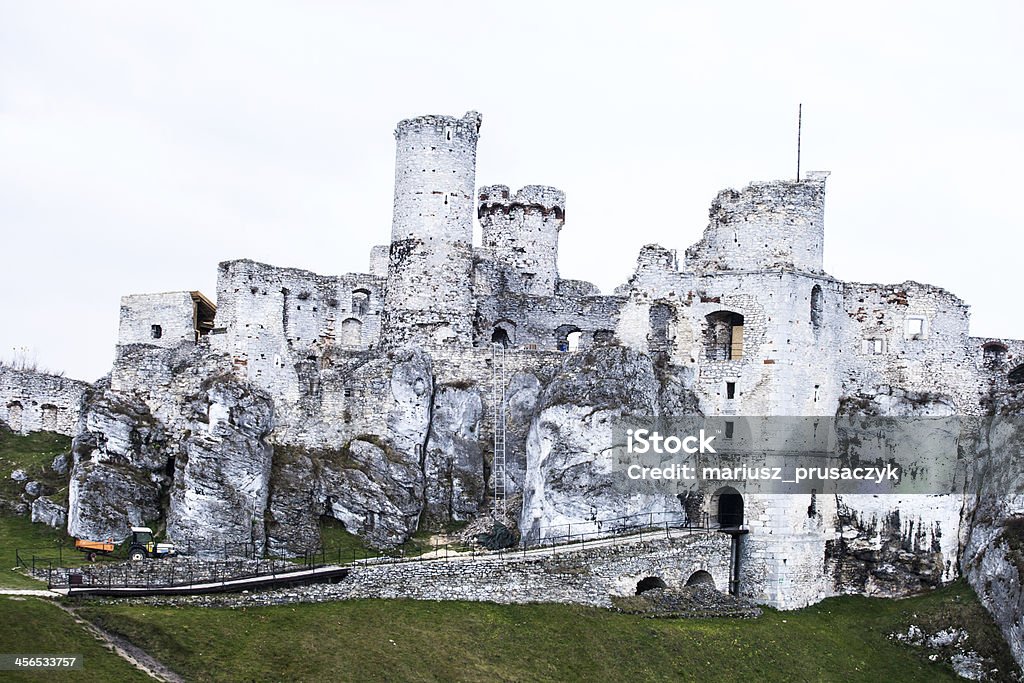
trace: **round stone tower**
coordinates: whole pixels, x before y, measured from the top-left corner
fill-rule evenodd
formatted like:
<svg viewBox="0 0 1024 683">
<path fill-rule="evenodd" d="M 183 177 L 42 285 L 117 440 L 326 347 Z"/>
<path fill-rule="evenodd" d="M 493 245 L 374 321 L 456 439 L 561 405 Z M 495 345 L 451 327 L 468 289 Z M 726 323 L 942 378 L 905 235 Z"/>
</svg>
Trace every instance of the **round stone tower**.
<svg viewBox="0 0 1024 683">
<path fill-rule="evenodd" d="M 496 262 L 504 275 L 504 283 L 509 292 L 539 296 L 553 296 L 558 280 L 557 264 L 558 240 L 565 215 L 565 193 L 551 186 L 527 185 L 511 196 L 508 187 L 500 185 L 482 187 L 478 193 L 478 215 L 482 229 L 483 246 L 492 250 Z"/>
<path fill-rule="evenodd" d="M 393 222 L 381 342 L 392 346 L 408 344 L 428 345 L 455 342 L 470 343 L 472 338 L 471 281 L 476 148 L 482 116 L 472 110 L 459 119 L 447 116 L 429 115 L 401 121 L 395 129 L 396 156 Z"/>
</svg>

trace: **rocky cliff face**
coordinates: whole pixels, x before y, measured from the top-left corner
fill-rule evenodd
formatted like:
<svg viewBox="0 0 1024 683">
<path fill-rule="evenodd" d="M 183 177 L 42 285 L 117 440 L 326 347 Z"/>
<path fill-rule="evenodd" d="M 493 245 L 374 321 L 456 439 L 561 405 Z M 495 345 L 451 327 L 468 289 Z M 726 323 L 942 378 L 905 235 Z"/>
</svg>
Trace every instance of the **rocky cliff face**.
<svg viewBox="0 0 1024 683">
<path fill-rule="evenodd" d="M 103 385 L 88 396 L 81 418 L 78 435 L 74 439 L 72 449 L 73 458 L 69 486 L 68 531 L 72 536 L 97 540 L 112 538 L 119 541 L 129 535 L 129 528 L 160 519 L 162 515 L 160 502 L 169 480 L 167 465 L 169 443 L 163 427 L 153 416 L 145 403 L 134 397 L 116 394 Z"/>
<path fill-rule="evenodd" d="M 968 580 L 1003 632 L 1018 663 L 1024 668 L 1024 389 L 1010 389 L 995 397 L 996 416 L 983 422 L 979 442 L 976 474 L 968 501 L 969 530 L 962 554 L 962 569 Z"/>
<path fill-rule="evenodd" d="M 251 545 L 255 552 L 262 554 L 265 542 L 264 524 L 273 450 L 266 440 L 273 427 L 273 403 L 267 395 L 228 375 L 219 375 L 205 380 L 202 392 L 184 406 L 191 427 L 182 440 L 172 462 L 173 476 L 167 518 L 167 535 L 189 551 L 198 555 L 223 553 L 226 545 Z"/>
<path fill-rule="evenodd" d="M 613 471 L 613 423 L 620 418 L 695 413 L 696 400 L 678 377 L 683 372 L 668 368 L 656 368 L 650 356 L 620 346 L 598 346 L 567 357 L 556 375 L 540 394 L 527 438 L 527 468 L 521 526 L 527 537 L 536 540 L 565 532 L 565 525 L 582 520 L 607 519 L 653 510 L 661 511 L 681 507 L 674 495 L 623 489 L 621 472 Z"/>
</svg>

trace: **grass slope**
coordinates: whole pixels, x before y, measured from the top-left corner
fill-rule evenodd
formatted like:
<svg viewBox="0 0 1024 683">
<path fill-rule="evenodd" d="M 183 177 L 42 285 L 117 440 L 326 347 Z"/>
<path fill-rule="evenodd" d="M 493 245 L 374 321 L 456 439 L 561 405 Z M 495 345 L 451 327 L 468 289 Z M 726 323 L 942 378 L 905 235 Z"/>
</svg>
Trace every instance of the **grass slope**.
<svg viewBox="0 0 1024 683">
<path fill-rule="evenodd" d="M 760 680 L 927 681 L 958 680 L 949 668 L 926 660 L 927 653 L 891 641 L 886 636 L 914 624 L 930 627 L 972 626 L 972 648 L 997 652 L 998 664 L 1009 668 L 1005 645 L 969 588 L 962 582 L 929 595 L 898 601 L 852 597 L 835 598 L 794 613 L 769 611 L 757 620 L 653 620 L 592 608 L 557 605 L 506 606 L 482 603 L 395 601 L 372 600 L 246 609 L 96 605 L 82 607 L 80 614 L 125 637 L 192 681 L 274 680 L 315 681 L 549 681 Z"/>
<path fill-rule="evenodd" d="M 18 500 L 27 481 L 34 480 L 42 483 L 47 494 L 55 500 L 63 502 L 67 499 L 66 477 L 53 472 L 48 468 L 56 456 L 70 451 L 71 443 L 70 437 L 50 432 L 40 432 L 27 435 L 20 435 L 0 430 L 0 500 L 14 502 Z M 29 479 L 19 482 L 11 479 L 10 474 L 17 469 L 22 469 Z"/>
<path fill-rule="evenodd" d="M 0 652 L 10 654 L 35 655 L 78 655 L 83 657 L 83 670 L 44 670 L 29 672 L 0 671 L 0 681 L 44 681 L 49 680 L 104 681 L 150 681 L 149 677 L 126 662 L 74 621 L 73 617 L 44 599 L 0 597 Z"/>
</svg>

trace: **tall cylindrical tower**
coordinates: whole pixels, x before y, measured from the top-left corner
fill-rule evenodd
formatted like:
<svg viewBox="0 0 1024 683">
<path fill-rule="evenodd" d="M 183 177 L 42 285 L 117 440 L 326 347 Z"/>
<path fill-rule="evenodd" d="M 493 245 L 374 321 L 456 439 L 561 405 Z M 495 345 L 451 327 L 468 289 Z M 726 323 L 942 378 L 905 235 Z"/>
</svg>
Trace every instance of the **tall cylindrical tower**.
<svg viewBox="0 0 1024 683">
<path fill-rule="evenodd" d="M 471 283 L 476 149 L 482 116 L 472 110 L 459 119 L 447 116 L 429 115 L 401 121 L 395 130 L 396 156 L 393 220 L 385 304 L 382 323 L 382 343 L 394 346 L 408 344 L 428 345 L 452 342 L 472 343 Z"/>
</svg>

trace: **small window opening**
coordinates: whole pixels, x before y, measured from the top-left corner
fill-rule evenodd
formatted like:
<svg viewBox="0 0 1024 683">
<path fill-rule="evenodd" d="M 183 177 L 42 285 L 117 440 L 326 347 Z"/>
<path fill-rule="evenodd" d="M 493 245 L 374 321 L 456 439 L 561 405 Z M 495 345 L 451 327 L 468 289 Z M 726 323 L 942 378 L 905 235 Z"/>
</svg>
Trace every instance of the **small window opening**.
<svg viewBox="0 0 1024 683">
<path fill-rule="evenodd" d="M 735 399 L 736 389 L 736 382 L 726 382 L 726 399 Z"/>
<path fill-rule="evenodd" d="M 1008 349 L 1005 345 L 995 342 L 991 342 L 983 345 L 983 356 L 984 360 L 990 363 L 997 363 L 1002 361 Z"/>
<path fill-rule="evenodd" d="M 734 432 L 735 426 L 733 421 L 725 421 L 725 439 L 734 439 Z"/>
<path fill-rule="evenodd" d="M 820 285 L 814 285 L 811 291 L 810 314 L 811 323 L 814 331 L 818 331 L 822 325 L 823 310 L 822 289 Z"/>
<path fill-rule="evenodd" d="M 160 339 L 162 336 L 162 329 L 161 325 L 155 324 L 151 326 L 151 338 L 156 339 Z"/>
<path fill-rule="evenodd" d="M 351 311 L 353 315 L 364 316 L 368 313 L 369 309 L 370 294 L 369 290 L 363 289 L 357 289 L 352 292 L 351 299 Z"/>
<path fill-rule="evenodd" d="M 1010 384 L 1024 384 L 1024 365 L 1020 365 L 1008 374 L 1008 380 Z"/>
<path fill-rule="evenodd" d="M 657 352 L 670 350 L 672 343 L 671 327 L 674 317 L 673 309 L 667 303 L 656 303 L 650 307 L 649 318 L 650 331 L 648 338 L 650 351 Z"/>
<path fill-rule="evenodd" d="M 920 317 L 910 317 L 906 319 L 905 324 L 906 335 L 907 339 L 915 340 L 924 338 L 925 328 L 925 319 Z"/>
</svg>

